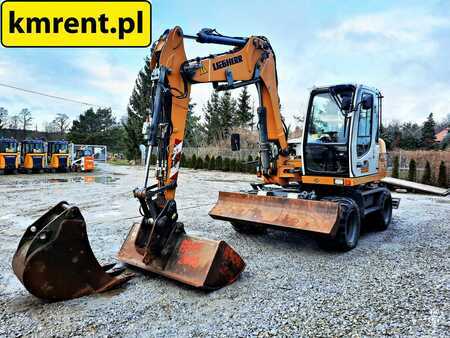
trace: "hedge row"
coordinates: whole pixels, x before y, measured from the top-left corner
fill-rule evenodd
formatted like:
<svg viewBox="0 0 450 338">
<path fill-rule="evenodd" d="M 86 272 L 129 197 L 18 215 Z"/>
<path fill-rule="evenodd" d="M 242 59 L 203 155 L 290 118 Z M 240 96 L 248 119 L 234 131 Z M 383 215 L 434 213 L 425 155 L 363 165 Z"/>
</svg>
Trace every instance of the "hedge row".
<svg viewBox="0 0 450 338">
<path fill-rule="evenodd" d="M 216 170 L 228 172 L 234 172 L 249 173 L 256 174 L 256 163 L 248 163 L 254 161 L 253 157 L 251 156 L 248 157 L 247 161 L 242 161 L 234 159 L 227 158 L 223 158 L 220 156 L 217 157 L 206 155 L 206 158 L 198 157 L 194 154 L 192 157 L 188 157 L 182 154 L 181 165 L 182 167 L 196 169 L 212 170 Z"/>
<path fill-rule="evenodd" d="M 408 181 L 418 182 L 429 185 L 440 186 L 438 187 L 448 188 L 449 184 L 448 185 L 447 168 L 445 162 L 443 161 L 440 162 L 438 173 L 438 177 L 436 178 L 432 169 L 429 161 L 426 161 L 426 163 L 422 177 L 419 179 L 417 172 L 417 163 L 415 159 L 411 159 L 409 163 L 408 176 Z M 394 159 L 393 166 L 392 177 L 398 178 L 400 177 L 399 162 L 399 158 L 397 155 Z"/>
</svg>

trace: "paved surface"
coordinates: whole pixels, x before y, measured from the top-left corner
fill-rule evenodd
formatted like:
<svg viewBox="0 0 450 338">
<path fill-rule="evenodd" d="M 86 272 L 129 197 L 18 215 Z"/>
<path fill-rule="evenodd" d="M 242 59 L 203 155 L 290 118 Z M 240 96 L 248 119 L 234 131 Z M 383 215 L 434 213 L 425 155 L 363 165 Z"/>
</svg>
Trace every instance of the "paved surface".
<svg viewBox="0 0 450 338">
<path fill-rule="evenodd" d="M 181 218 L 190 234 L 225 240 L 235 248 L 247 262 L 247 268 L 235 284 L 214 292 L 206 293 L 154 275 L 141 273 L 124 287 L 111 292 L 58 303 L 46 303 L 29 295 L 14 275 L 10 266 L 13 254 L 25 228 L 35 219 L 60 200 L 66 200 L 80 207 L 87 221 L 90 241 L 95 254 L 101 262 L 109 262 L 116 254 L 137 212 L 137 203 L 131 195 L 132 188 L 140 185 L 143 173 L 139 168 L 105 166 L 95 173 L 87 175 L 72 174 L 0 176 L 0 244 L 0 336 L 206 336 L 363 336 L 370 335 L 447 336 L 450 331 L 450 263 L 449 236 L 450 198 L 419 195 L 395 195 L 402 198 L 400 209 L 395 211 L 392 225 L 386 232 L 364 232 L 357 248 L 345 254 L 323 252 L 309 235 L 273 231 L 261 236 L 246 236 L 235 233 L 227 223 L 212 220 L 207 214 L 216 199 L 218 190 L 233 191 L 247 188 L 253 177 L 248 175 L 182 170 L 177 198 Z"/>
</svg>

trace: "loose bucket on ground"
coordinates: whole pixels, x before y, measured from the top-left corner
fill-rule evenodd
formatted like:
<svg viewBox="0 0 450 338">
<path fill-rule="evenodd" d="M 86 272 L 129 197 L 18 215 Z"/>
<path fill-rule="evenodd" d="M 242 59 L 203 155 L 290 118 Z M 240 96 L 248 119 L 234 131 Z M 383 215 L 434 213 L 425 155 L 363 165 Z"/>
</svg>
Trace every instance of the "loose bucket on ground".
<svg viewBox="0 0 450 338">
<path fill-rule="evenodd" d="M 66 202 L 61 202 L 51 209 L 28 228 L 21 240 L 12 262 L 14 272 L 26 289 L 35 296 L 44 300 L 55 301 L 75 298 L 112 289 L 121 285 L 132 278 L 133 274 L 122 273 L 122 270 L 114 270 L 107 272 L 113 268 L 114 264 L 107 265 L 102 267 L 95 258 L 88 240 L 85 221 L 78 208 L 69 206 Z"/>
</svg>

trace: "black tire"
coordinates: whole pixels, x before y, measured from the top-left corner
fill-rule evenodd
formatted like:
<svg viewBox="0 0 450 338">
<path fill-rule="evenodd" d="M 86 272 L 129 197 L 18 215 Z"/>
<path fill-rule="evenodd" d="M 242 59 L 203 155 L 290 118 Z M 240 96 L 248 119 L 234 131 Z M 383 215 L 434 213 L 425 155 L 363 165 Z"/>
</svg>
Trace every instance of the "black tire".
<svg viewBox="0 0 450 338">
<path fill-rule="evenodd" d="M 392 199 L 391 195 L 389 191 L 384 191 L 380 197 L 379 202 L 380 210 L 372 214 L 371 220 L 371 224 L 373 229 L 377 231 L 383 231 L 387 230 L 392 220 Z"/>
<path fill-rule="evenodd" d="M 0 175 L 4 175 L 5 174 L 5 170 L 1 169 L 0 170 Z"/>
<path fill-rule="evenodd" d="M 338 223 L 338 228 L 335 237 L 323 236 L 318 237 L 319 244 L 322 248 L 346 252 L 345 251 L 351 250 L 357 246 L 360 234 L 361 224 L 361 220 L 359 207 L 351 198 L 341 197 L 330 197 L 323 200 L 333 201 L 339 203 L 339 209 L 340 213 Z"/>
<path fill-rule="evenodd" d="M 27 174 L 32 174 L 32 169 L 26 169 L 25 172 Z"/>
<path fill-rule="evenodd" d="M 245 222 L 240 222 L 234 221 L 236 222 L 230 222 L 232 225 L 233 229 L 237 232 L 244 234 L 253 234 L 255 235 L 260 234 L 264 234 L 267 232 L 267 228 L 263 226 Z"/>
<path fill-rule="evenodd" d="M 11 172 L 15 175 L 17 175 L 19 171 L 17 170 L 19 169 L 15 169 Z"/>
</svg>

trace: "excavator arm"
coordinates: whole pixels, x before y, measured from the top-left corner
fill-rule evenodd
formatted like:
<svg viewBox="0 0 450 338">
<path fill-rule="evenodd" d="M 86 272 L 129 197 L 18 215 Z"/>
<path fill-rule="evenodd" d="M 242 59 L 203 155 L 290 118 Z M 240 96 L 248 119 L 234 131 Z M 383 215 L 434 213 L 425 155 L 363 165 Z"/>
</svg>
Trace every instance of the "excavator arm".
<svg viewBox="0 0 450 338">
<path fill-rule="evenodd" d="M 180 27 L 176 27 L 165 32 L 153 46 L 150 64 L 153 74 L 153 78 L 151 122 L 148 134 L 150 154 L 156 149 L 157 163 L 156 177 L 158 182 L 157 190 L 162 190 L 166 201 L 174 199 L 181 157 L 191 86 L 198 83 L 211 83 L 216 91 L 230 90 L 249 85 L 255 84 L 258 90 L 259 106 L 257 110 L 260 152 L 259 175 L 263 177 L 266 183 L 286 184 L 291 180 L 299 180 L 299 168 L 302 164 L 297 160 L 291 160 L 288 155 L 287 136 L 280 110 L 280 103 L 278 93 L 278 84 L 275 53 L 266 37 L 254 36 L 247 38 L 222 36 L 210 29 L 204 29 L 195 36 L 184 35 Z M 184 39 L 193 39 L 200 43 L 208 43 L 234 46 L 232 50 L 219 54 L 187 60 L 184 45 Z M 148 187 L 149 161 L 147 167 L 145 189 Z"/>
</svg>

